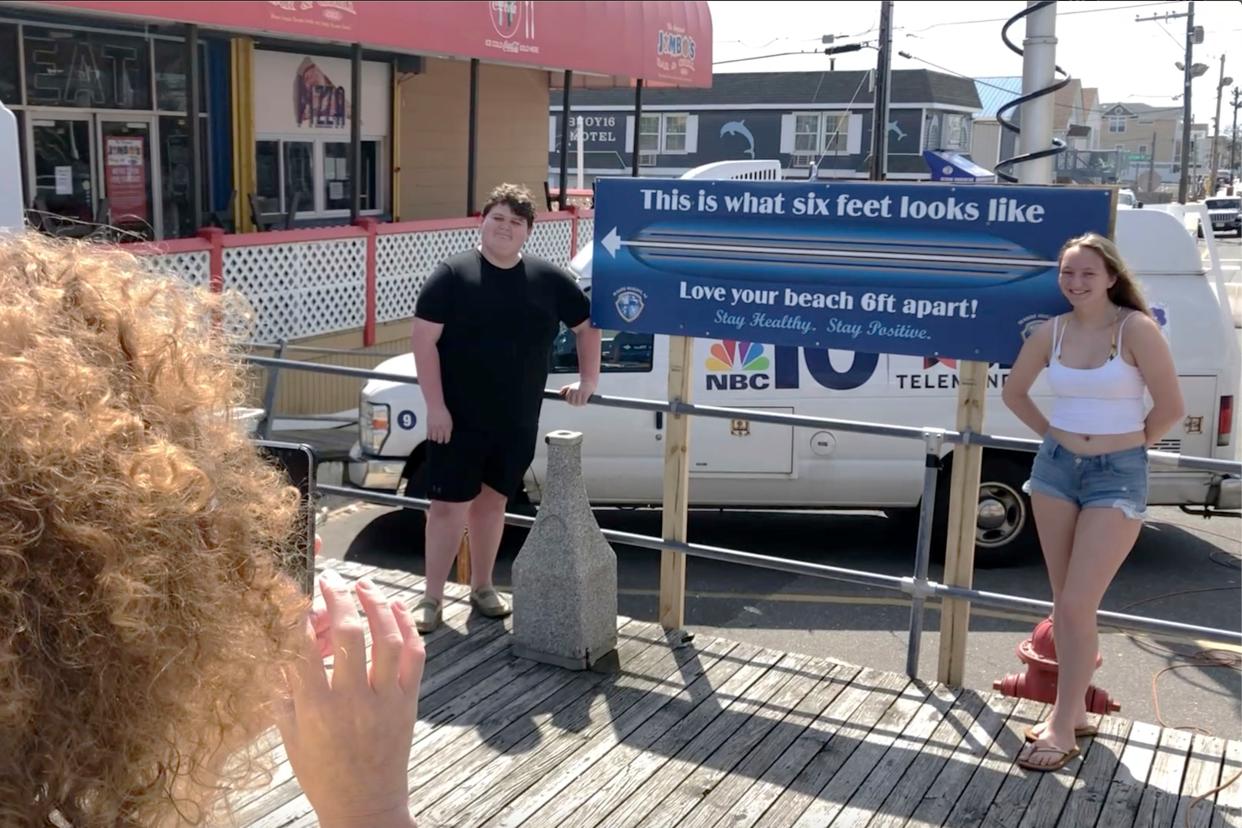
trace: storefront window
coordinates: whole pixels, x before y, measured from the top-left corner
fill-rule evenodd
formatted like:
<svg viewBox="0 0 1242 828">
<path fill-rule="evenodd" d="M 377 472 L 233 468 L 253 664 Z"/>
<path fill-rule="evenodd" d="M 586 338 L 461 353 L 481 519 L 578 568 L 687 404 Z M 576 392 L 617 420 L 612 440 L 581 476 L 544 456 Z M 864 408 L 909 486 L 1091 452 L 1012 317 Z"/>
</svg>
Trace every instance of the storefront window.
<svg viewBox="0 0 1242 828">
<path fill-rule="evenodd" d="M 350 200 L 351 192 L 349 183 L 351 176 L 348 163 L 348 144 L 343 142 L 333 142 L 324 144 L 324 170 L 323 181 L 325 210 L 348 210 L 351 206 Z M 378 163 L 378 141 L 362 141 L 361 148 L 362 172 L 360 198 L 360 209 L 364 211 L 376 209 L 376 190 Z"/>
<path fill-rule="evenodd" d="M 280 141 L 258 141 L 256 145 L 256 195 L 261 198 L 268 199 L 274 199 L 278 205 L 281 197 L 280 174 Z"/>
<path fill-rule="evenodd" d="M 27 26 L 24 30 L 27 105 L 144 110 L 152 107 L 150 84 L 151 72 L 148 44 L 145 39 L 107 33 L 62 30 Z"/>
<path fill-rule="evenodd" d="M 159 119 L 161 150 L 161 182 L 163 221 L 163 230 L 165 237 L 184 237 L 192 235 L 195 230 L 192 213 L 190 136 L 187 127 L 189 118 L 164 116 Z M 200 140 L 204 158 L 200 163 L 200 173 L 203 177 L 203 213 L 206 218 L 209 197 L 208 193 L 210 177 L 209 161 L 212 155 L 209 150 L 209 134 L 206 119 L 200 118 Z"/>
<path fill-rule="evenodd" d="M 188 112 L 187 97 L 186 47 L 184 42 L 156 40 L 154 45 L 157 106 L 161 111 Z M 206 89 L 207 85 L 205 80 L 207 55 L 205 46 L 200 43 L 199 55 L 200 69 L 200 110 L 205 111 L 207 107 Z"/>
<path fill-rule="evenodd" d="M 315 211 L 314 196 L 314 182 L 313 143 L 298 141 L 283 142 L 284 178 L 285 203 L 281 206 L 283 211 L 310 212 Z"/>
<path fill-rule="evenodd" d="M 20 105 L 20 86 L 19 55 L 16 25 L 0 23 L 0 101 L 9 105 Z"/>
</svg>

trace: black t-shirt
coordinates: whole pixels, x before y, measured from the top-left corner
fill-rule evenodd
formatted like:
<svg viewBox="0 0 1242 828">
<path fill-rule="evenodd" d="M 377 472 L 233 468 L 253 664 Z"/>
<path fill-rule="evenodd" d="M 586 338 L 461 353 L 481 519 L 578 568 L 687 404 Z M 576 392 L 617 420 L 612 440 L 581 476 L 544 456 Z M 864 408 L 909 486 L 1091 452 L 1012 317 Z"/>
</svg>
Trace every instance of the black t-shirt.
<svg viewBox="0 0 1242 828">
<path fill-rule="evenodd" d="M 548 371 L 551 345 L 562 323 L 573 329 L 589 317 L 589 301 L 570 274 L 548 261 L 526 254 L 513 269 L 496 268 L 476 249 L 448 258 L 433 271 L 418 295 L 415 316 L 444 326 L 438 345 L 445 402 L 456 426 L 494 430 L 537 426 Z"/>
</svg>

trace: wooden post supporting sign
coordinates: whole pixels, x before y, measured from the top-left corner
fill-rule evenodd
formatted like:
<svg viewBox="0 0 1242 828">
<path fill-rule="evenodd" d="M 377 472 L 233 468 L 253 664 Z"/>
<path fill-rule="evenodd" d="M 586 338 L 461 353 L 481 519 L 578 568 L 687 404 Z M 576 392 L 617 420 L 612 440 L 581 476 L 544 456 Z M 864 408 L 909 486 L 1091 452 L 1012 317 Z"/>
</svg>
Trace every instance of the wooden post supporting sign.
<svg viewBox="0 0 1242 828">
<path fill-rule="evenodd" d="M 689 416 L 674 414 L 669 417 L 665 437 L 662 538 L 667 542 L 686 543 L 687 529 L 689 455 Z M 666 631 L 684 627 L 684 598 L 686 559 L 682 553 L 667 548 L 662 550 L 659 601 L 659 622 Z M 693 337 L 674 336 L 669 339 L 668 397 L 671 401 L 690 402 L 693 371 Z"/>
<path fill-rule="evenodd" d="M 968 588 L 972 587 L 982 453 L 980 445 L 959 445 L 954 449 L 951 471 L 944 579 L 945 585 Z M 963 681 L 970 610 L 970 603 L 966 600 L 949 598 L 942 602 L 938 672 L 938 681 L 951 686 L 961 686 Z M 959 382 L 956 430 L 982 433 L 989 363 L 976 361 L 960 361 L 959 366 Z"/>
</svg>

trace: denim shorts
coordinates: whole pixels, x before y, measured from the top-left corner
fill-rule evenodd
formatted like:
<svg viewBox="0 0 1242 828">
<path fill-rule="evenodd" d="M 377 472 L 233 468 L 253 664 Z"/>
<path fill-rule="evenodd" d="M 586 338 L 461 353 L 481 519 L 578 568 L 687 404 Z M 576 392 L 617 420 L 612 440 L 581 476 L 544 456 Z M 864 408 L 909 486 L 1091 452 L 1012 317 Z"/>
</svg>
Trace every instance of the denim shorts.
<svg viewBox="0 0 1242 828">
<path fill-rule="evenodd" d="M 1129 519 L 1142 519 L 1146 517 L 1149 463 L 1146 448 L 1142 446 L 1101 455 L 1078 455 L 1068 450 L 1051 437 L 1045 437 L 1033 463 L 1030 479 L 1023 487 L 1024 491 L 1059 498 L 1075 504 L 1080 508 L 1119 508 Z"/>
</svg>

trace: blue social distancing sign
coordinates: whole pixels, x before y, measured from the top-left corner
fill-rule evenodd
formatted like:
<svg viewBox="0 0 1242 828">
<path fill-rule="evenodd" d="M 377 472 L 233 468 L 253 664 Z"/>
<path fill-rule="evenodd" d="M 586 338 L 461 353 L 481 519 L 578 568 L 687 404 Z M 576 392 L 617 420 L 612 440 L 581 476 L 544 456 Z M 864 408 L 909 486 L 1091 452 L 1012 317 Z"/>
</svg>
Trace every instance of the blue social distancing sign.
<svg viewBox="0 0 1242 828">
<path fill-rule="evenodd" d="M 598 182 L 592 274 L 592 320 L 596 327 L 818 348 L 1011 362 L 1034 324 L 1069 308 L 1057 285 L 1057 255 L 1066 240 L 1090 231 L 1107 235 L 1112 217 L 1111 192 L 1102 188 L 823 182 L 767 182 L 643 179 L 604 179 Z"/>
</svg>

